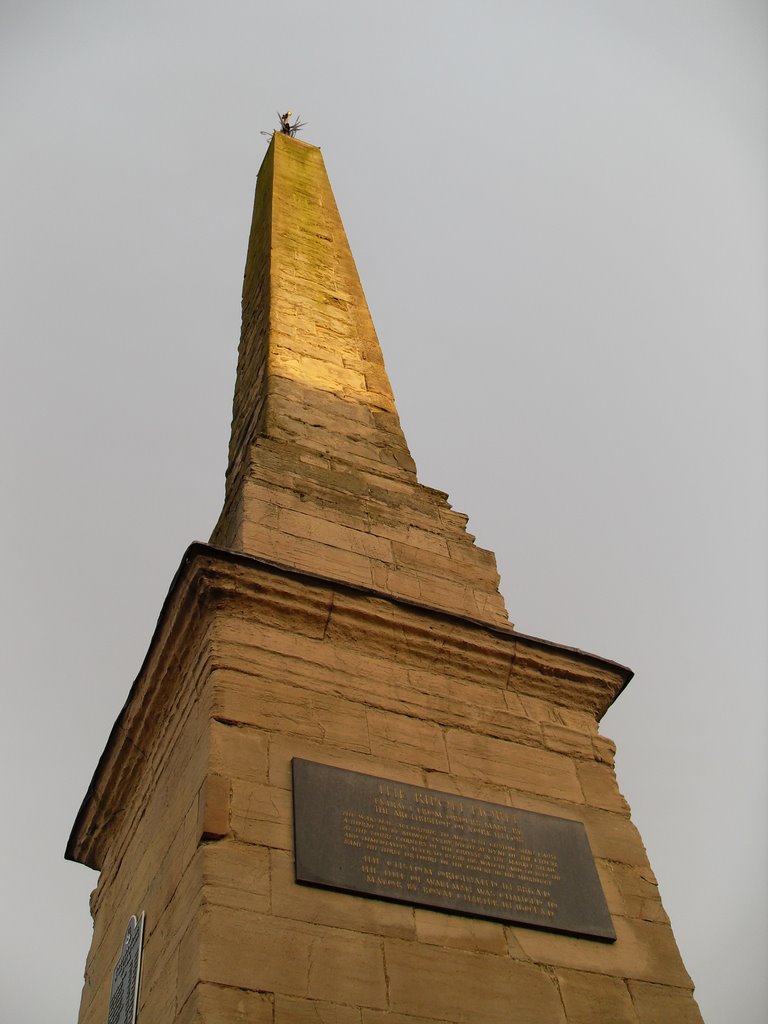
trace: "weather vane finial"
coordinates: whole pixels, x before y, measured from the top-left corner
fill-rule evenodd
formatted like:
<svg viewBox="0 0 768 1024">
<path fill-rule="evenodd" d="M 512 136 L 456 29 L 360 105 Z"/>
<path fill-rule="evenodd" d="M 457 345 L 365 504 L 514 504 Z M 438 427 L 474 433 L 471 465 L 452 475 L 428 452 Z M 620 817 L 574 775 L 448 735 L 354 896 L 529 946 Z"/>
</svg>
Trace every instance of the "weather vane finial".
<svg viewBox="0 0 768 1024">
<path fill-rule="evenodd" d="M 290 119 L 294 114 L 289 110 L 284 113 L 278 113 L 278 117 L 280 125 L 280 133 L 293 137 L 306 125 L 306 122 L 302 122 L 297 115 L 295 122 L 291 123 Z M 262 131 L 261 134 L 270 138 L 276 133 L 273 131 Z"/>
<path fill-rule="evenodd" d="M 293 137 L 305 126 L 305 122 L 301 122 L 298 116 L 294 122 L 290 124 L 290 119 L 292 116 L 292 111 L 289 110 L 282 114 L 278 114 L 280 125 L 280 129 L 281 133 L 286 134 Z"/>
</svg>

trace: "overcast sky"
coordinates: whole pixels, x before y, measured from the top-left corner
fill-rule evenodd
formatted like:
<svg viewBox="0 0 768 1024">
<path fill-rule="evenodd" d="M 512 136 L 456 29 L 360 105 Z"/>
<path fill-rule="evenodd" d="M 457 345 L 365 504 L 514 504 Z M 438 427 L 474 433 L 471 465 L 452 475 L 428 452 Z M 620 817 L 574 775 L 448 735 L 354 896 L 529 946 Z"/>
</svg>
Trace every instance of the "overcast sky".
<svg viewBox="0 0 768 1024">
<path fill-rule="evenodd" d="M 90 933 L 88 898 L 96 873 L 62 860 L 69 830 L 111 726 L 142 660 L 166 590 L 188 542 L 208 537 L 221 505 L 239 327 L 240 292 L 255 179 L 277 108 L 290 108 L 308 122 L 303 138 L 321 146 L 377 328 L 408 440 L 424 483 L 447 490 L 482 545 L 496 551 L 510 615 L 520 630 L 628 663 L 637 675 L 602 725 L 618 745 L 618 778 L 646 844 L 707 1024 L 764 1024 L 768 1007 L 767 780 L 766 368 L 768 7 L 757 0 L 517 0 L 490 2 L 144 2 L 0 0 L 0 287 L 3 351 L 0 393 L 2 475 L 2 790 L 0 1002 L 12 1024 L 75 1021 Z"/>
</svg>

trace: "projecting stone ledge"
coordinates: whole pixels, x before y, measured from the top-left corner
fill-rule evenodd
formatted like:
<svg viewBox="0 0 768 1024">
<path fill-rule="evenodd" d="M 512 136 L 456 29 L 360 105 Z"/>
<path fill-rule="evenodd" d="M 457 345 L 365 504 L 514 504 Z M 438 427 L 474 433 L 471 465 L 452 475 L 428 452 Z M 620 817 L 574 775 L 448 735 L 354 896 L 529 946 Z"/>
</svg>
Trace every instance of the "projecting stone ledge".
<svg viewBox="0 0 768 1024">
<path fill-rule="evenodd" d="M 612 763 L 613 745 L 597 733 L 596 723 L 631 678 L 631 670 L 598 657 L 400 599 L 203 544 L 189 547 L 166 598 L 145 661 L 111 734 L 72 830 L 66 857 L 101 869 L 111 832 L 125 827 L 137 774 L 150 770 L 144 751 L 156 751 L 172 707 L 200 698 L 195 692 L 214 671 L 231 669 L 232 647 L 228 621 L 258 623 L 258 642 L 268 663 L 289 656 L 298 670 L 307 662 L 306 696 L 269 696 L 276 714 L 283 699 L 291 703 L 289 731 L 332 741 L 335 732 L 349 744 L 344 715 L 329 705 L 327 715 L 306 698 L 314 687 L 331 688 L 343 699 L 370 708 L 371 719 L 360 734 L 380 752 L 410 743 L 423 766 L 439 772 L 448 770 L 445 753 L 429 753 L 434 729 L 444 730 L 449 757 L 471 775 L 478 771 L 498 784 L 537 789 L 537 776 L 548 793 L 561 791 L 563 799 L 583 800 L 582 785 L 591 786 L 599 803 L 610 800 L 614 811 L 627 812 L 614 790 L 598 793 L 604 772 Z M 572 769 L 557 778 L 565 754 L 598 767 L 584 772 L 585 784 Z M 227 721 L 241 715 L 235 686 L 215 715 Z M 338 661 L 338 649 L 360 650 L 359 664 L 348 654 L 345 669 Z M 179 691 L 179 666 L 183 662 L 191 692 Z M 510 741 L 518 752 L 518 765 L 509 764 Z M 404 716 L 391 734 L 387 716 Z M 238 634 L 237 645 L 248 639 L 248 629 Z M 413 734 L 403 733 L 403 722 Z"/>
</svg>

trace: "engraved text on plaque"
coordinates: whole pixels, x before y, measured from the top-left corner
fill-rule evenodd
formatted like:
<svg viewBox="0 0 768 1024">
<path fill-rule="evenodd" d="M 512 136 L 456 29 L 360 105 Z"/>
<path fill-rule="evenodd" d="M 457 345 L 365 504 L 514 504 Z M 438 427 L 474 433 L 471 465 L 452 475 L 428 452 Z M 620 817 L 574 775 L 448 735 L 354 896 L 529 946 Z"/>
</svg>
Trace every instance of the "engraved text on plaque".
<svg viewBox="0 0 768 1024">
<path fill-rule="evenodd" d="M 300 759 L 293 759 L 294 819 L 297 881 L 607 941 L 616 939 L 583 823 L 391 781 Z"/>
</svg>

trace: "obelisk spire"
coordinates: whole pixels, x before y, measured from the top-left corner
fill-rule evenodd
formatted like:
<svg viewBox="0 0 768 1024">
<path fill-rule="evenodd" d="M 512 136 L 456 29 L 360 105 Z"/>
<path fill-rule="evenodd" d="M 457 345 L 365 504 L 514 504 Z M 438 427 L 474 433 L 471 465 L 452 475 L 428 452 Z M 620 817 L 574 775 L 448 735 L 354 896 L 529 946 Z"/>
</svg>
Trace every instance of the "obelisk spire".
<svg viewBox="0 0 768 1024">
<path fill-rule="evenodd" d="M 507 622 L 493 556 L 477 548 L 465 530 L 466 517 L 452 512 L 443 493 L 421 486 L 400 425 L 376 334 L 319 149 L 281 133 L 275 132 L 259 173 L 243 288 L 243 315 L 224 510 L 211 542 L 305 570 L 499 624 Z"/>
</svg>

